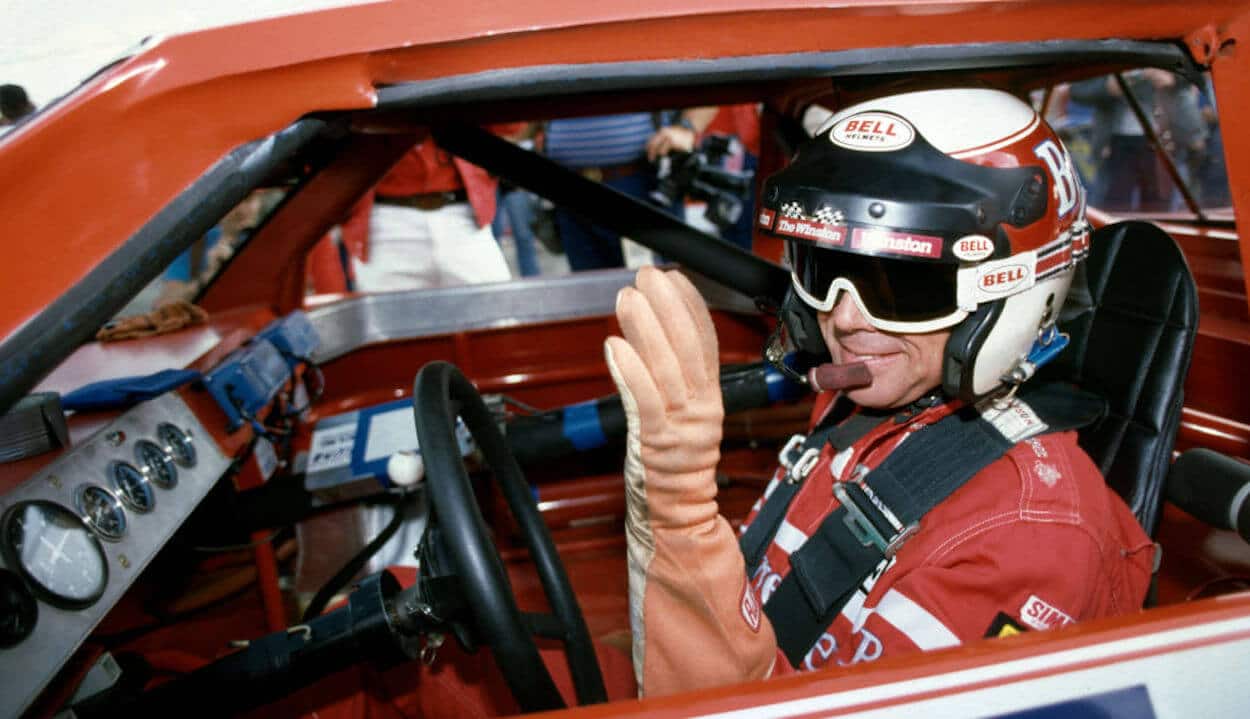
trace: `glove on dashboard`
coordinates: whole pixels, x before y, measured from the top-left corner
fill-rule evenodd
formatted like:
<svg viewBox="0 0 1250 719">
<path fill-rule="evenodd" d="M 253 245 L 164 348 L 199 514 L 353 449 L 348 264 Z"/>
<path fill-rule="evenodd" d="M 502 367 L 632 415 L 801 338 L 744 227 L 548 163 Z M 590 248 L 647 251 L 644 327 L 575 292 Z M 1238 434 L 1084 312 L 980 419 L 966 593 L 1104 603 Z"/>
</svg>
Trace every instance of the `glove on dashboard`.
<svg viewBox="0 0 1250 719">
<path fill-rule="evenodd" d="M 637 289 L 628 286 L 618 293 L 616 311 L 625 338 L 610 337 L 604 342 L 607 363 L 621 395 L 628 426 L 625 468 L 627 507 L 626 526 L 634 667 L 640 694 L 655 695 L 767 676 L 776 657 L 776 645 L 772 630 L 745 575 L 744 564 L 733 529 L 717 511 L 715 469 L 718 462 L 723 419 L 716 332 L 705 302 L 691 283 L 679 273 L 643 267 L 636 276 Z"/>
<path fill-rule="evenodd" d="M 97 332 L 96 339 L 102 342 L 137 338 L 172 332 L 193 325 L 201 324 L 207 321 L 208 315 L 206 311 L 197 305 L 185 300 L 178 300 L 160 306 L 145 314 L 130 316 L 110 321 Z"/>
</svg>

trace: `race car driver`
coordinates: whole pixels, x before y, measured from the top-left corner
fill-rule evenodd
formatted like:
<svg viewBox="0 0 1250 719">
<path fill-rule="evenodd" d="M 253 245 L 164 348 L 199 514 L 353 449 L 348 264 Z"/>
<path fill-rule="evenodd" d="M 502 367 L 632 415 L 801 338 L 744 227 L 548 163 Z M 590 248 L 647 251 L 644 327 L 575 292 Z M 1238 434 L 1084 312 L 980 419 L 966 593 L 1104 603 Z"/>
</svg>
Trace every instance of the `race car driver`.
<svg viewBox="0 0 1250 719">
<path fill-rule="evenodd" d="M 605 340 L 606 360 L 623 398 L 629 426 L 625 466 L 629 578 L 634 667 L 641 694 L 655 695 L 802 670 L 847 665 L 1019 631 L 1040 630 L 1141 608 L 1149 582 L 1154 546 L 1076 443 L 1075 429 L 1088 419 L 1089 398 L 1068 387 L 1025 382 L 1067 342 L 1054 326 L 1077 264 L 1089 249 L 1083 192 L 1062 142 L 1030 106 L 1006 93 L 985 89 L 945 89 L 896 94 L 840 110 L 763 189 L 757 229 L 784 239 L 793 283 L 780 318 L 793 344 L 817 361 L 804 378 L 820 392 L 812 434 L 794 439 L 782 453 L 782 466 L 738 535 L 717 511 L 715 475 L 723 421 L 716 333 L 704 301 L 683 275 L 645 267 L 618 297 L 616 311 L 624 336 Z"/>
</svg>

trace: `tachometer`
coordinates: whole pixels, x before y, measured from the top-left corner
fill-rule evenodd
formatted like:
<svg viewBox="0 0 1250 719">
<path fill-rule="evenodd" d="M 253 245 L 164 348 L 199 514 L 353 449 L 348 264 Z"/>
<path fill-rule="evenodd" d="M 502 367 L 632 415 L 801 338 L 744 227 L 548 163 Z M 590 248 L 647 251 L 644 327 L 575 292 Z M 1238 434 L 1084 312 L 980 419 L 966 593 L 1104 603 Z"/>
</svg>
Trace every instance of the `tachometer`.
<svg viewBox="0 0 1250 719">
<path fill-rule="evenodd" d="M 194 466 L 197 460 L 196 451 L 190 434 L 173 424 L 166 422 L 158 425 L 157 434 L 160 441 L 180 466 L 188 468 Z"/>
<path fill-rule="evenodd" d="M 164 489 L 171 489 L 177 484 L 178 474 L 174 459 L 160 446 L 150 440 L 139 440 L 135 445 L 135 457 L 149 479 L 158 486 Z"/>
<path fill-rule="evenodd" d="M 121 500 L 109 490 L 94 484 L 84 484 L 79 487 L 75 494 L 76 505 L 85 522 L 102 538 L 113 541 L 119 540 L 125 535 L 127 528 L 127 518 Z"/>
<path fill-rule="evenodd" d="M 7 565 L 22 574 L 41 598 L 56 606 L 69 609 L 80 609 L 92 605 L 104 593 L 108 579 L 108 566 L 102 545 L 80 517 L 64 506 L 43 500 L 18 503 L 8 510 L 0 521 L 1 545 Z"/>
<path fill-rule="evenodd" d="M 147 476 L 133 465 L 120 461 L 115 461 L 109 464 L 108 472 L 113 488 L 127 506 L 138 512 L 143 513 L 150 512 L 156 505 L 156 495 Z"/>
</svg>

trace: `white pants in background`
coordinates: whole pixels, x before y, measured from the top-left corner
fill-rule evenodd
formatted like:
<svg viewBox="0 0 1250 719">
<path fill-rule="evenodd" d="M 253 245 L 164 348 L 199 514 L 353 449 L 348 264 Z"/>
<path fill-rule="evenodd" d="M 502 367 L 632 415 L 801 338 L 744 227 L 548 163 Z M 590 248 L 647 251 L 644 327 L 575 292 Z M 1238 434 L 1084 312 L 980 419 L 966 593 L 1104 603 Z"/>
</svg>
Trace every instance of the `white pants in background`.
<svg viewBox="0 0 1250 719">
<path fill-rule="evenodd" d="M 511 272 L 489 226 L 478 228 L 471 205 L 462 202 L 450 204 L 436 210 L 425 210 L 375 203 L 371 211 L 367 263 L 353 258 L 356 290 L 360 292 L 376 292 L 459 285 L 510 280 Z"/>
</svg>

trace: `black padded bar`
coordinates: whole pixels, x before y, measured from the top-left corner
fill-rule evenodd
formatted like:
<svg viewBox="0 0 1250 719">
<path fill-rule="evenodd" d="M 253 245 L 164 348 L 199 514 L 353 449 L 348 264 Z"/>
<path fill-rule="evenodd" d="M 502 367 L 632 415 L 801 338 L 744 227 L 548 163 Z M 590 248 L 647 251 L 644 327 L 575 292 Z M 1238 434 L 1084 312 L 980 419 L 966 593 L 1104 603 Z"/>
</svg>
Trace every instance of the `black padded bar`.
<svg viewBox="0 0 1250 719">
<path fill-rule="evenodd" d="M 77 347 L 88 340 L 133 297 L 244 198 L 263 179 L 327 128 L 325 121 L 304 118 L 268 138 L 246 144 L 226 155 L 89 273 L 0 345 L 0 413 L 6 411 Z"/>
<path fill-rule="evenodd" d="M 485 130 L 471 125 L 447 125 L 433 128 L 434 138 L 444 149 L 588 218 L 752 299 L 767 298 L 779 304 L 789 283 L 789 275 L 784 269 L 737 246 L 695 229 L 657 208 L 593 181 L 546 158 L 524 149 Z"/>
<path fill-rule="evenodd" d="M 870 76 L 945 71 L 966 71 L 1022 67 L 1086 66 L 1116 64 L 1128 67 L 1156 67 L 1194 76 L 1198 68 L 1182 47 L 1176 43 L 1109 39 L 1105 40 L 1063 40 L 1011 43 L 980 43 L 879 48 L 722 58 L 713 60 L 688 60 L 550 65 L 494 70 L 383 87 L 378 90 L 378 109 L 414 109 L 450 104 L 484 102 L 652 88 L 781 81 L 801 78 Z"/>
</svg>

